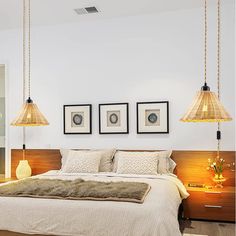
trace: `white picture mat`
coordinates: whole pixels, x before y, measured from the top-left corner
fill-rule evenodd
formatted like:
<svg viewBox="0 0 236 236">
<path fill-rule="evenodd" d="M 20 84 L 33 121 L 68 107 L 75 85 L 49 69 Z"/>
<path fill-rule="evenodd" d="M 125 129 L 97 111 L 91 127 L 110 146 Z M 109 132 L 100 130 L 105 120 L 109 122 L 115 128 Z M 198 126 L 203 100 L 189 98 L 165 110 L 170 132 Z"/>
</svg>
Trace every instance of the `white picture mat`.
<svg viewBox="0 0 236 236">
<path fill-rule="evenodd" d="M 90 106 L 66 106 L 65 109 L 65 132 L 68 133 L 86 133 L 90 132 Z M 71 113 L 73 112 L 84 112 L 84 127 L 72 127 L 71 124 Z"/>
<path fill-rule="evenodd" d="M 167 132 L 168 130 L 168 126 L 167 107 L 167 103 L 148 103 L 144 104 L 138 104 L 138 128 L 139 126 L 138 132 Z M 151 109 L 159 109 L 160 111 L 160 126 L 146 126 L 145 123 L 145 110 L 149 110 Z"/>
<path fill-rule="evenodd" d="M 106 133 L 127 132 L 128 127 L 127 126 L 127 105 L 125 104 L 122 105 L 101 105 L 100 108 L 100 131 Z M 117 111 L 119 110 L 120 112 L 120 126 L 118 127 L 112 126 L 108 127 L 107 124 L 107 119 L 108 119 L 107 115 L 107 111 Z"/>
</svg>

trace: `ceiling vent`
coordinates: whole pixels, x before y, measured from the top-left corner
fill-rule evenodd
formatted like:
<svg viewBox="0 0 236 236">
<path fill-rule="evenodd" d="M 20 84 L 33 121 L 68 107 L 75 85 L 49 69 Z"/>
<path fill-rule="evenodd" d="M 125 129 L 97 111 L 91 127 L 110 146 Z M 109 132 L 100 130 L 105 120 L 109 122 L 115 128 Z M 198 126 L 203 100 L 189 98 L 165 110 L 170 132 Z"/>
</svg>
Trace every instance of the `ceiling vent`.
<svg viewBox="0 0 236 236">
<path fill-rule="evenodd" d="M 90 7 L 88 7 L 82 8 L 74 9 L 77 14 L 80 15 L 86 14 L 97 13 L 99 12 L 97 8 L 94 6 Z"/>
</svg>

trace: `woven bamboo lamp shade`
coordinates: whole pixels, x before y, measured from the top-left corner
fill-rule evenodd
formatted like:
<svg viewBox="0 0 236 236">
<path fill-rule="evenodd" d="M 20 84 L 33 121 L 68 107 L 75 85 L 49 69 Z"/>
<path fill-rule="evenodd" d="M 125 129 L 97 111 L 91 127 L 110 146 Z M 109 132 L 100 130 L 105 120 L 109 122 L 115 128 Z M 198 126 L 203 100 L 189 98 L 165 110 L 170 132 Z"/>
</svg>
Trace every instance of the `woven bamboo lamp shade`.
<svg viewBox="0 0 236 236">
<path fill-rule="evenodd" d="M 24 105 L 23 105 L 19 115 L 11 124 L 11 125 L 16 126 L 42 126 L 49 125 L 49 124 L 47 120 L 40 111 L 35 103 L 30 99 L 28 99 Z"/>
<path fill-rule="evenodd" d="M 232 119 L 220 101 L 220 91 L 219 93 L 220 85 L 220 43 L 220 38 L 219 25 L 220 21 L 219 14 L 219 0 L 218 1 L 218 39 L 217 66 L 218 69 L 217 74 L 217 79 L 218 95 L 210 91 L 210 87 L 207 84 L 207 0 L 205 0 L 205 14 L 204 23 L 205 29 L 204 27 L 205 32 L 204 43 L 204 84 L 201 89 L 201 91 L 197 92 L 196 96 L 190 107 L 183 117 L 179 120 L 185 122 L 218 122 L 231 121 Z"/>
<path fill-rule="evenodd" d="M 31 42 L 31 13 L 30 0 L 23 0 L 23 101 L 24 103 L 17 118 L 10 124 L 13 126 L 42 126 L 49 125 L 48 121 L 47 120 L 40 111 L 35 103 L 34 104 L 31 98 L 30 99 L 31 92 L 30 94 L 31 88 Z M 28 98 L 25 102 L 26 84 L 26 79 L 28 79 Z M 26 24 L 27 20 L 28 22 L 28 34 L 27 33 Z M 26 40 L 29 40 L 28 41 L 28 47 L 26 51 Z M 26 63 L 26 55 L 28 52 L 28 56 L 27 59 L 28 63 Z M 26 9 L 26 5 L 28 5 L 28 10 L 26 13 L 27 7 Z M 27 39 L 26 34 L 27 36 L 28 35 L 28 39 Z M 28 65 L 28 68 L 25 66 Z"/>
<path fill-rule="evenodd" d="M 210 91 L 202 91 L 204 90 L 197 92 L 196 96 L 191 106 L 181 120 L 181 121 L 186 122 L 221 122 L 228 121 L 232 120 L 232 119 L 219 100 L 215 93 Z"/>
</svg>

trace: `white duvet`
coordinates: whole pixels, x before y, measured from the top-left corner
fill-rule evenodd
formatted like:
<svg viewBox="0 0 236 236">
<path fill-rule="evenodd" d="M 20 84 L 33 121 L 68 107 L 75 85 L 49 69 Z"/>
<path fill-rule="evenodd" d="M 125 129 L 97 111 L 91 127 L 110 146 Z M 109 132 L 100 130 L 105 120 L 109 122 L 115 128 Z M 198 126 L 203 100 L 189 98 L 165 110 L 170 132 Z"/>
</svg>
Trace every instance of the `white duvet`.
<svg viewBox="0 0 236 236">
<path fill-rule="evenodd" d="M 73 200 L 40 199 L 32 198 L 25 198 L 21 197 L 15 198 L 0 197 L 0 209 L 3 214 L 0 218 L 0 230 L 6 230 L 29 234 L 57 235 L 58 236 L 180 236 L 179 226 L 177 218 L 179 204 L 183 198 L 187 198 L 188 194 L 182 183 L 173 175 L 142 176 L 130 175 L 120 175 L 112 173 L 102 173 L 94 175 L 88 174 L 63 174 L 58 171 L 51 171 L 35 177 L 40 178 L 48 178 L 71 179 L 82 178 L 86 180 L 91 179 L 101 181 L 131 181 L 144 182 L 149 184 L 152 187 L 143 204 L 123 202 L 103 201 Z"/>
</svg>

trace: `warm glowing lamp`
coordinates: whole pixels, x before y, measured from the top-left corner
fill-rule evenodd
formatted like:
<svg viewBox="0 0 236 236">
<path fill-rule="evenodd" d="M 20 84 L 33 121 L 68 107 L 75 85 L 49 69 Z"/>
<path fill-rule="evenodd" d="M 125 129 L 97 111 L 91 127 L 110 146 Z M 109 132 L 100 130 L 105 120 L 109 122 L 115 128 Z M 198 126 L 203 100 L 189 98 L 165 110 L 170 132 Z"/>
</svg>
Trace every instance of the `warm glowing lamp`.
<svg viewBox="0 0 236 236">
<path fill-rule="evenodd" d="M 11 125 L 16 126 L 41 126 L 48 125 L 49 123 L 40 111 L 37 106 L 31 99 L 32 98 L 28 98 L 25 104 L 23 105 L 19 115 L 11 124 Z"/>
<path fill-rule="evenodd" d="M 202 88 L 201 91 L 197 92 L 196 96 L 192 104 L 189 109 L 186 113 L 181 119 L 181 121 L 186 122 L 219 122 L 228 121 L 232 120 L 232 119 L 214 92 L 211 92 L 209 87 L 208 87 L 206 83 L 205 84 Z"/>
<path fill-rule="evenodd" d="M 197 94 L 192 104 L 186 113 L 180 120 L 180 121 L 187 122 L 218 122 L 231 121 L 232 119 L 222 104 L 219 99 L 219 93 L 218 91 L 218 96 L 213 92 L 210 91 L 210 87 L 208 86 L 206 82 L 207 74 L 207 1 L 205 0 L 205 34 L 204 47 L 205 45 L 204 52 L 204 61 L 205 65 L 204 68 L 205 72 L 204 79 L 204 86 L 202 86 L 201 91 L 197 92 Z M 218 83 L 218 90 L 219 88 L 219 81 L 220 79 L 219 74 L 220 76 L 219 69 L 220 68 L 219 61 L 220 50 L 219 43 L 219 30 L 218 32 L 218 73 L 217 77 Z M 218 16 L 218 24 L 220 19 Z"/>
<path fill-rule="evenodd" d="M 39 110 L 37 106 L 32 100 L 30 94 L 31 86 L 30 88 L 31 82 L 31 52 L 31 41 L 30 43 L 31 35 L 31 22 L 30 11 L 31 13 L 30 6 L 30 0 L 27 0 L 28 1 L 28 63 L 26 64 L 26 22 L 27 18 L 26 11 L 26 0 L 24 0 L 23 1 L 23 83 L 24 81 L 23 90 L 23 97 L 24 103 L 19 115 L 18 116 L 11 124 L 11 125 L 16 126 L 38 126 L 49 125 L 48 121 L 46 119 L 43 115 Z M 25 93 L 26 75 L 28 76 L 28 98 L 25 103 Z M 26 74 L 26 65 L 29 65 L 28 66 L 27 71 L 28 73 Z"/>
</svg>

